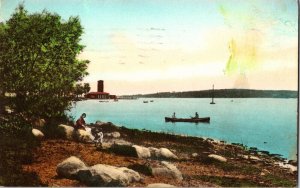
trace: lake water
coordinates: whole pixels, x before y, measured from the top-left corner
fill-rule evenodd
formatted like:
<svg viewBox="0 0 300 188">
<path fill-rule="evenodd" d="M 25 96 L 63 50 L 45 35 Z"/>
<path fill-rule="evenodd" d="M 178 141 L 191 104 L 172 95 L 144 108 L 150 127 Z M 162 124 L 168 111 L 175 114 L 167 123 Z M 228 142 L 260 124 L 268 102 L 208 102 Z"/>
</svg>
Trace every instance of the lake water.
<svg viewBox="0 0 300 188">
<path fill-rule="evenodd" d="M 87 114 L 86 121 L 89 123 L 94 123 L 98 120 L 112 123 L 130 128 L 143 129 L 160 132 L 164 132 L 202 137 L 207 137 L 232 143 L 241 143 L 250 147 L 256 147 L 261 150 L 266 150 L 274 154 L 280 154 L 289 159 L 295 159 L 297 151 L 297 99 L 261 99 L 255 98 L 245 99 L 215 99 L 216 105 L 210 105 L 210 99 L 204 98 L 191 99 L 181 98 L 173 98 L 151 99 L 128 100 L 120 100 L 116 102 L 111 101 L 107 102 L 99 102 L 99 100 L 94 100 L 80 101 L 76 103 L 69 113 L 76 119 L 84 112 Z M 175 112 L 177 117 L 188 117 L 193 116 L 197 111 L 200 117 L 205 117 L 209 116 L 211 119 L 209 124 L 205 123 L 193 124 L 195 123 L 166 123 L 163 117 L 170 116 Z M 143 100 L 153 100 L 155 102 L 143 103 Z"/>
</svg>

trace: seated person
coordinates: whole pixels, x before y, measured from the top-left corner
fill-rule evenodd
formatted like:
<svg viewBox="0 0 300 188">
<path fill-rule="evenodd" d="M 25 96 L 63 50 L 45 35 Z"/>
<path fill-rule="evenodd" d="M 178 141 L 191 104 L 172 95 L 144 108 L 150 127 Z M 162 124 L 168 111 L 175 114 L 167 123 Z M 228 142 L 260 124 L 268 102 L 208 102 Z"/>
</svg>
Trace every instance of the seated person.
<svg viewBox="0 0 300 188">
<path fill-rule="evenodd" d="M 76 122 L 75 127 L 74 125 L 75 130 L 82 129 L 82 130 L 86 130 L 85 127 L 86 124 L 84 119 L 86 116 L 86 115 L 84 112 Z"/>
</svg>

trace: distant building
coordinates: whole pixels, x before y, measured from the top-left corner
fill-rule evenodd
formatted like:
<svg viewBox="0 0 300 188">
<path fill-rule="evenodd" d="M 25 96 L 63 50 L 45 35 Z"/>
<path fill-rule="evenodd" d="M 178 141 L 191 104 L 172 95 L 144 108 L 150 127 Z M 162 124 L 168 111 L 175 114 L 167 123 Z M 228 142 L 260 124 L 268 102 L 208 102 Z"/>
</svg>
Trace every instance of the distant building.
<svg viewBox="0 0 300 188">
<path fill-rule="evenodd" d="M 86 98 L 95 99 L 109 99 L 109 93 L 105 92 L 90 92 L 85 95 Z"/>
<path fill-rule="evenodd" d="M 103 80 L 99 80 L 97 86 L 97 91 L 100 92 L 104 92 L 104 81 Z"/>
<path fill-rule="evenodd" d="M 116 95 L 111 95 L 107 92 L 104 92 L 104 82 L 103 80 L 99 80 L 97 84 L 97 92 L 90 92 L 85 95 L 86 98 L 93 99 L 115 99 L 117 98 Z"/>
</svg>

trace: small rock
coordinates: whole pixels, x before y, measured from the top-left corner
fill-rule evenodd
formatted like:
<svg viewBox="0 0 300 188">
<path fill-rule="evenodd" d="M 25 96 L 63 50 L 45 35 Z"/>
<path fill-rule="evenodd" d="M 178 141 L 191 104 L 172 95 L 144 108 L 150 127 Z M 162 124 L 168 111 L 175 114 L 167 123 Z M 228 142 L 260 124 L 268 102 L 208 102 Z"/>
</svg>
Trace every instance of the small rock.
<svg viewBox="0 0 300 188">
<path fill-rule="evenodd" d="M 136 150 L 137 156 L 140 158 L 150 158 L 151 156 L 150 150 L 148 148 L 141 146 L 135 145 L 131 146 L 134 147 Z"/>
<path fill-rule="evenodd" d="M 227 162 L 227 159 L 226 158 L 219 155 L 211 154 L 207 156 L 210 158 L 212 158 L 218 161 L 223 162 Z"/>
<path fill-rule="evenodd" d="M 168 149 L 167 148 L 163 148 L 157 149 L 158 148 L 149 147 L 150 152 L 152 157 L 154 157 L 166 159 L 178 159 L 178 157 Z"/>
<path fill-rule="evenodd" d="M 250 158 L 249 156 L 250 160 L 261 161 L 261 159 L 255 156 L 250 156 Z"/>
<path fill-rule="evenodd" d="M 99 126 L 101 126 L 105 124 L 106 124 L 106 122 L 96 121 L 96 123 L 95 124 Z"/>
<path fill-rule="evenodd" d="M 32 131 L 33 135 L 39 139 L 41 139 L 45 136 L 44 135 L 40 130 L 36 129 L 32 129 Z"/>
<path fill-rule="evenodd" d="M 118 132 L 113 132 L 111 133 L 105 133 L 105 136 L 109 137 L 118 138 L 122 135 Z"/>
<path fill-rule="evenodd" d="M 161 176 L 170 178 L 174 178 L 179 181 L 181 181 L 183 180 L 182 173 L 178 170 L 176 166 L 172 164 L 165 161 L 161 161 L 162 167 L 160 167 L 152 168 L 152 172 L 153 176 Z"/>
<path fill-rule="evenodd" d="M 122 135 L 118 132 L 112 132 L 112 137 L 114 138 L 118 138 Z"/>
<path fill-rule="evenodd" d="M 174 186 L 169 184 L 161 183 L 155 183 L 147 185 L 147 187 L 176 187 Z"/>
<path fill-rule="evenodd" d="M 194 157 L 194 158 L 199 156 L 198 153 L 194 153 L 193 152 L 192 157 Z"/>
<path fill-rule="evenodd" d="M 72 156 L 66 159 L 62 162 L 57 165 L 57 167 L 56 171 L 59 176 L 67 178 L 74 178 L 79 170 L 83 170 L 88 168 L 87 167 L 84 162 L 83 162 L 78 158 L 74 156 Z"/>
<path fill-rule="evenodd" d="M 297 160 L 289 160 L 288 163 L 289 164 L 296 166 L 298 165 L 297 162 Z"/>
</svg>

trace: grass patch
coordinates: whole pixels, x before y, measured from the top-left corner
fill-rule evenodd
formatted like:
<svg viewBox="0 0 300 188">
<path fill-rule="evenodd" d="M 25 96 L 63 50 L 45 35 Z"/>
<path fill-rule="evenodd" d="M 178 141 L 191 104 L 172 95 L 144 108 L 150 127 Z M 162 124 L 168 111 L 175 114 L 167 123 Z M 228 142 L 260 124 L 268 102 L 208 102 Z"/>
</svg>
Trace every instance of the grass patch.
<svg viewBox="0 0 300 188">
<path fill-rule="evenodd" d="M 263 181 L 269 184 L 271 184 L 271 186 L 276 187 L 296 187 L 297 184 L 296 181 L 293 181 L 283 177 L 276 176 L 276 175 L 269 174 L 263 177 Z"/>
<path fill-rule="evenodd" d="M 208 182 L 219 185 L 219 186 L 228 187 L 256 187 L 261 185 L 257 183 L 247 179 L 241 179 L 228 177 L 210 176 L 202 175 L 198 175 L 194 177 L 197 179 L 199 179 L 205 182 Z"/>
</svg>

